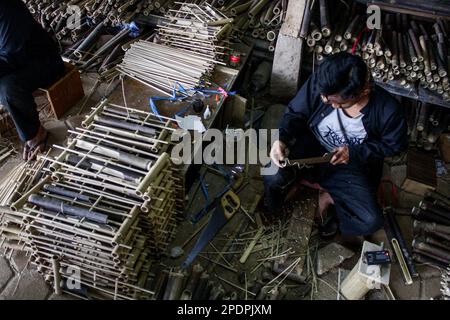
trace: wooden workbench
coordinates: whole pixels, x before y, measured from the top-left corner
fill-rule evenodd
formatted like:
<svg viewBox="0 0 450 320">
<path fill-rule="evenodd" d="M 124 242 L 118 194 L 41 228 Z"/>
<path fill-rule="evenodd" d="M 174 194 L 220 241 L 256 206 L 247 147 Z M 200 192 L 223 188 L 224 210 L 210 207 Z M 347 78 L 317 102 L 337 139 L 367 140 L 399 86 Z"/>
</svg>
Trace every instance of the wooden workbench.
<svg viewBox="0 0 450 320">
<path fill-rule="evenodd" d="M 234 68 L 218 65 L 215 69 L 212 78 L 212 83 L 217 84 L 204 89 L 215 90 L 219 87 L 231 92 L 235 82 L 249 57 L 253 48 L 241 43 L 231 46 L 242 54 L 240 68 Z M 164 97 L 162 94 L 140 82 L 130 78 L 124 78 L 124 90 L 128 107 L 147 111 L 150 110 L 150 97 Z M 210 118 L 206 120 L 201 115 L 205 128 L 211 128 L 213 125 L 224 104 L 225 98 L 223 95 L 211 95 L 206 97 L 205 101 L 205 105 L 209 105 L 212 113 Z M 185 109 L 189 102 L 183 101 L 155 101 L 159 113 L 163 116 L 174 118 L 175 114 Z M 112 93 L 109 99 L 111 103 L 124 105 L 124 100 L 121 83 Z M 195 114 L 191 109 L 184 115 Z"/>
<path fill-rule="evenodd" d="M 218 85 L 206 89 L 214 90 L 221 87 L 227 91 L 232 91 L 235 83 L 240 73 L 244 68 L 253 49 L 253 47 L 240 43 L 233 44 L 232 48 L 241 53 L 241 62 L 238 68 L 233 68 L 226 66 L 217 66 L 212 77 L 212 82 Z M 146 111 L 150 110 L 150 97 L 163 97 L 160 93 L 140 82 L 130 78 L 125 78 L 123 82 L 126 100 L 128 107 Z M 206 97 L 205 104 L 210 106 L 211 115 L 207 120 L 203 119 L 203 114 L 201 115 L 203 123 L 206 129 L 214 127 L 216 120 L 221 112 L 226 98 L 222 95 L 213 95 Z M 159 114 L 171 118 L 175 118 L 175 114 L 185 109 L 189 102 L 183 101 L 155 101 Z M 189 165 L 182 165 L 181 172 L 181 176 L 184 178 L 186 191 L 196 178 L 199 166 Z M 115 104 L 124 105 L 124 99 L 122 91 L 122 86 L 120 83 L 109 97 L 109 101 Z M 194 114 L 193 110 L 189 110 L 185 115 Z"/>
</svg>

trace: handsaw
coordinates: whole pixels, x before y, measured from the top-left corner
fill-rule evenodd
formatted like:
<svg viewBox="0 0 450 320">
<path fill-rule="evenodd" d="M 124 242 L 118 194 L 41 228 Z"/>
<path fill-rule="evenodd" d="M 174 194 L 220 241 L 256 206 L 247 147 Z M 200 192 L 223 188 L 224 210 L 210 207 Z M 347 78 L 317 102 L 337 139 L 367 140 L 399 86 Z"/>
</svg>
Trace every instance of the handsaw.
<svg viewBox="0 0 450 320">
<path fill-rule="evenodd" d="M 307 167 L 310 165 L 330 162 L 330 161 L 335 153 L 336 152 L 332 152 L 328 153 L 325 153 L 323 156 L 319 157 L 306 158 L 302 159 L 291 160 L 287 159 L 280 161 L 281 167 L 293 166 L 297 166 L 301 169 L 302 168 Z"/>
<path fill-rule="evenodd" d="M 215 236 L 222 228 L 233 216 L 240 208 L 240 200 L 238 196 L 232 191 L 228 189 L 222 196 L 217 197 L 216 206 L 214 211 L 209 220 L 207 225 L 194 246 L 192 250 L 182 265 L 182 268 L 185 269 L 189 267 L 198 255 L 203 249 Z"/>
</svg>

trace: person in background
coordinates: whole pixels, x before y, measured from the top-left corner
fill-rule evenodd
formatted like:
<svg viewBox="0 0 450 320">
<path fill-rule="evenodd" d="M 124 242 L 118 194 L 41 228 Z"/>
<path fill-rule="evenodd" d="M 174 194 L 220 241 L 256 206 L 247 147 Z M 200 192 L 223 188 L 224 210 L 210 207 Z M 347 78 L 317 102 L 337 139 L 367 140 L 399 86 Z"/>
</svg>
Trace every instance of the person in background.
<svg viewBox="0 0 450 320">
<path fill-rule="evenodd" d="M 45 149 L 48 136 L 47 132 L 40 122 L 36 104 L 33 97 L 33 92 L 40 87 L 47 87 L 64 74 L 64 64 L 60 56 L 56 45 L 51 38 L 35 20 L 22 1 L 18 0 L 2 0 L 0 4 L 0 104 L 4 106 L 11 116 L 20 138 L 24 143 L 23 159 L 28 161 L 34 159 L 39 151 Z"/>
<path fill-rule="evenodd" d="M 360 57 L 346 53 L 340 53 L 332 56 L 323 62 L 316 72 L 311 75 L 295 97 L 289 104 L 281 122 L 279 140 L 273 144 L 270 154 L 271 160 L 280 167 L 277 174 L 265 177 L 265 215 L 279 215 L 289 189 L 293 182 L 301 178 L 316 184 L 331 197 L 336 219 L 327 218 L 321 226 L 322 236 L 335 234 L 339 225 L 342 236 L 349 237 L 368 236 L 383 227 L 383 217 L 381 209 L 377 202 L 377 190 L 381 177 L 384 158 L 396 155 L 407 148 L 407 125 L 402 107 L 388 92 L 374 84 L 366 65 Z M 321 156 L 331 152 L 335 152 L 330 162 L 307 169 L 299 169 L 295 167 L 281 168 L 280 162 L 287 158 L 296 159 Z"/>
</svg>

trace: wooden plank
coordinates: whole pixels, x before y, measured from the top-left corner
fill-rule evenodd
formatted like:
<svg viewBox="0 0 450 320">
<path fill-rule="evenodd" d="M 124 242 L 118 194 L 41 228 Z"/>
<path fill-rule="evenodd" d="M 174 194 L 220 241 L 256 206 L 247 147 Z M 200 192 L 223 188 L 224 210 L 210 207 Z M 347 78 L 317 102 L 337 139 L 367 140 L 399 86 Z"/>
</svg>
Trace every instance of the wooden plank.
<svg viewBox="0 0 450 320">
<path fill-rule="evenodd" d="M 306 0 L 290 0 L 289 2 L 285 21 L 281 27 L 276 46 L 272 71 L 271 82 L 271 95 L 287 99 L 293 98 L 296 94 L 300 85 L 300 75 L 304 42 L 299 36 L 306 4 Z"/>
<path fill-rule="evenodd" d="M 306 0 L 290 0 L 288 3 L 287 13 L 283 24 L 280 30 L 280 34 L 296 38 L 299 36 L 299 32 L 303 21 L 303 13 L 305 9 Z"/>
<path fill-rule="evenodd" d="M 377 5 L 383 10 L 388 12 L 392 12 L 408 14 L 412 14 L 418 16 L 426 17 L 432 19 L 440 18 L 450 20 L 450 2 L 447 0 L 430 0 L 426 1 L 420 0 L 357 0 L 357 2 L 368 5 Z"/>
</svg>

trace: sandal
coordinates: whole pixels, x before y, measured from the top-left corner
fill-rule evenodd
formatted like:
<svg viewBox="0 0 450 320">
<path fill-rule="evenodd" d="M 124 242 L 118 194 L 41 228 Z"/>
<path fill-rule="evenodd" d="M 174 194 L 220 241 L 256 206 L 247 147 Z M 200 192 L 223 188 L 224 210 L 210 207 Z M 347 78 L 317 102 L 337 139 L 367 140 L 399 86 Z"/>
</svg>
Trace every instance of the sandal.
<svg viewBox="0 0 450 320">
<path fill-rule="evenodd" d="M 26 161 L 31 161 L 35 160 L 38 153 L 43 151 L 46 149 L 49 136 L 49 132 L 46 132 L 44 138 L 32 147 L 26 144 L 24 150 L 24 156 L 26 153 Z"/>
</svg>

